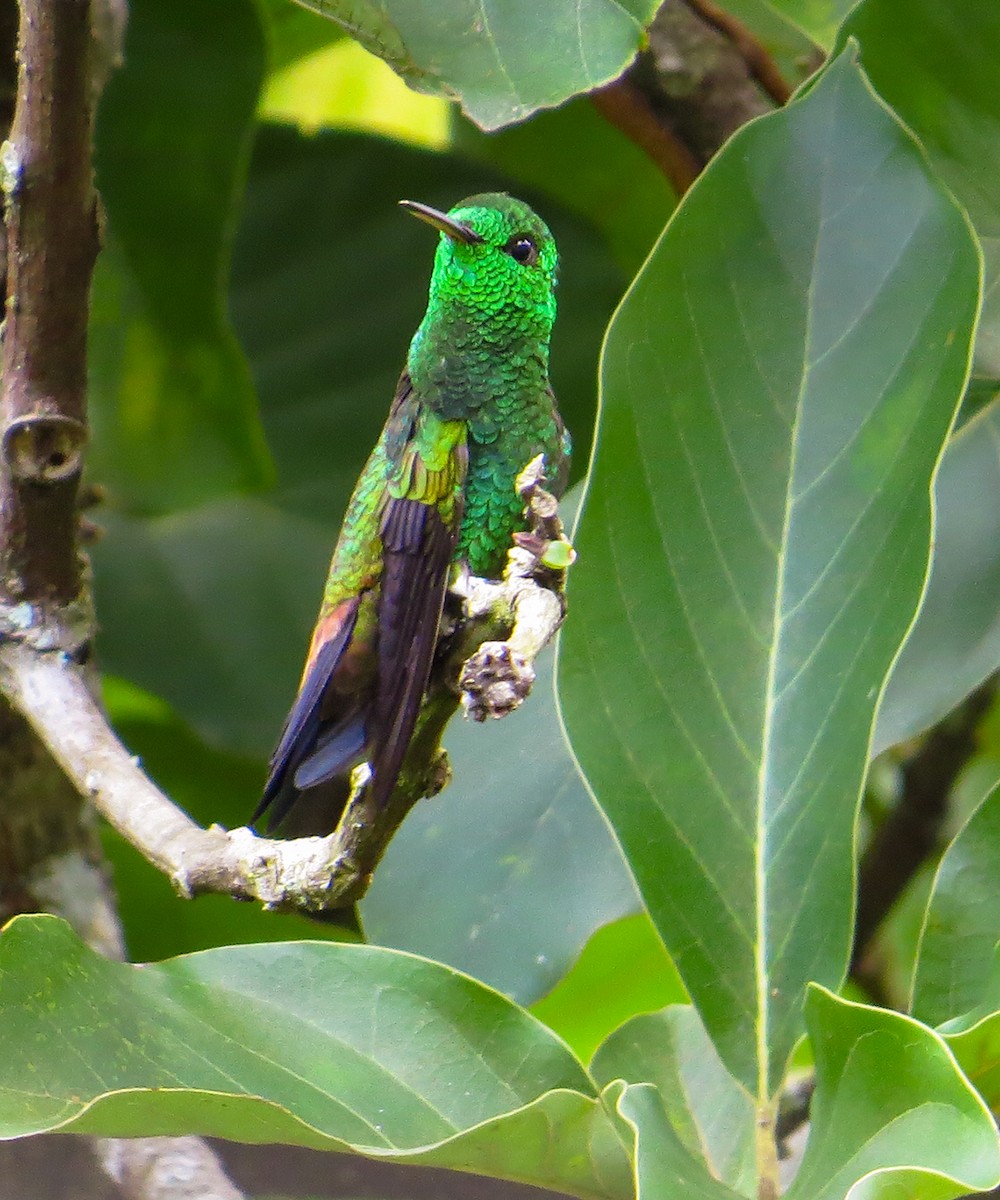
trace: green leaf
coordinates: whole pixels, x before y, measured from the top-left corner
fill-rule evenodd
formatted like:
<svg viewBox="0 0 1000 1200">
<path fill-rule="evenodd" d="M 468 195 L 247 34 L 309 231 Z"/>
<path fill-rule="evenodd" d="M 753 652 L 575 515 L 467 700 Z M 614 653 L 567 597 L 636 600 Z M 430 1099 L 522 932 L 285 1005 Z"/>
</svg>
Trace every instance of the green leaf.
<svg viewBox="0 0 1000 1200">
<path fill-rule="evenodd" d="M 921 1020 L 937 1025 L 981 1006 L 995 973 L 995 951 L 1000 938 L 1000 787 L 989 794 L 952 842 L 939 865 L 924 921 L 914 981 L 912 1010 Z"/>
<path fill-rule="evenodd" d="M 950 440 L 935 481 L 935 535 L 930 578 L 918 617 L 895 664 L 879 712 L 872 748 L 873 755 L 896 743 L 919 734 L 941 719 L 1000 666 L 1000 415 L 1000 399 L 971 418 Z"/>
<path fill-rule="evenodd" d="M 703 1158 L 712 1176 L 745 1196 L 756 1193 L 756 1108 L 752 1098 L 724 1068 L 693 1006 L 677 1004 L 661 1011 L 637 1016 L 611 1034 L 597 1051 L 589 1068 L 597 1084 L 604 1086 L 619 1078 L 633 1084 L 648 1082 L 656 1086 L 672 1129 L 694 1158 Z"/>
<path fill-rule="evenodd" d="M 256 102 L 265 64 L 264 41 L 255 5 L 249 0 L 142 0 L 130 6 L 124 67 L 112 75 L 101 102 L 96 139 L 97 177 L 110 230 L 94 276 L 90 336 L 90 385 L 93 444 L 89 465 L 92 476 L 108 488 L 113 503 L 132 510 L 157 512 L 235 490 L 260 489 L 272 480 L 272 468 L 259 423 L 251 378 L 227 317 L 223 290 L 238 191 L 243 181 Z"/>
<path fill-rule="evenodd" d="M 636 1014 L 687 1001 L 687 994 L 647 915 L 643 912 L 620 919 L 598 929 L 586 944 L 579 959 L 551 992 L 532 1006 L 532 1012 L 565 1040 L 583 1061 L 588 1060 L 602 1041 L 616 1028 Z"/>
<path fill-rule="evenodd" d="M 665 1110 L 661 1094 L 650 1084 L 626 1086 L 619 1094 L 617 1108 L 620 1115 L 633 1132 L 636 1182 L 636 1200 L 658 1200 L 664 1196 L 674 1200 L 734 1200 L 736 1194 L 712 1177 L 704 1163 L 689 1150 L 673 1128 Z M 615 1094 L 616 1084 L 606 1092 L 608 1100 Z"/>
<path fill-rule="evenodd" d="M 988 1190 L 1000 1182 L 1000 1146 L 990 1114 L 957 1067 L 940 1036 L 907 1016 L 845 1001 L 818 987 L 811 989 L 807 1005 L 807 1019 L 816 1058 L 817 1086 L 811 1108 L 811 1133 L 801 1167 L 787 1195 L 788 1200 L 838 1200 L 850 1194 L 851 1200 L 887 1200 L 904 1195 L 930 1200 L 947 1200 L 964 1192 Z"/>
<path fill-rule="evenodd" d="M 54 1129 L 125 1136 L 199 1132 L 249 1142 L 278 1141 L 505 1175 L 590 1196 L 628 1196 L 628 1160 L 585 1072 L 564 1045 L 525 1012 L 474 981 L 428 961 L 372 947 L 307 943 L 225 948 L 142 968 L 106 961 L 84 946 L 63 922 L 45 916 L 15 919 L 0 938 L 0 983 L 6 1032 L 4 1069 L 0 1086 L 0 1136 L 12 1137 Z"/>
<path fill-rule="evenodd" d="M 93 549 L 96 606 L 101 615 L 100 652 L 103 668 L 165 699 L 211 747 L 263 760 L 269 752 L 295 688 L 332 541 L 328 526 L 260 499 L 232 497 L 163 517 L 139 518 L 102 513 L 105 535 Z M 254 802 L 248 795 L 248 816 Z"/>
<path fill-rule="evenodd" d="M 658 6 L 651 0 L 549 0 L 544 9 L 488 5 L 480 0 L 303 0 L 303 4 L 337 21 L 369 50 L 383 59 L 415 89 L 458 100 L 467 114 L 485 130 L 525 119 L 538 109 L 554 107 L 578 92 L 588 91 L 617 77 L 631 61 Z"/>
<path fill-rule="evenodd" d="M 945 1041 L 966 1077 L 995 1115 L 1000 1114 L 1000 1012 L 994 1011 L 970 1024 L 968 1028 L 952 1033 L 942 1031 Z M 994 993 L 993 1005 L 999 1001 Z"/>
<path fill-rule="evenodd" d="M 570 613 L 559 654 L 560 701 L 576 755 L 614 826 L 655 923 L 727 1068 L 762 1101 L 773 1095 L 801 1026 L 801 1000 L 807 981 L 839 982 L 849 952 L 854 822 L 877 696 L 921 597 L 930 540 L 930 479 L 965 381 L 977 304 L 978 260 L 966 223 L 910 138 L 875 99 L 850 53 L 835 60 L 804 98 L 740 131 L 691 190 L 615 317 L 603 351 L 601 428 L 568 588 Z"/>
</svg>

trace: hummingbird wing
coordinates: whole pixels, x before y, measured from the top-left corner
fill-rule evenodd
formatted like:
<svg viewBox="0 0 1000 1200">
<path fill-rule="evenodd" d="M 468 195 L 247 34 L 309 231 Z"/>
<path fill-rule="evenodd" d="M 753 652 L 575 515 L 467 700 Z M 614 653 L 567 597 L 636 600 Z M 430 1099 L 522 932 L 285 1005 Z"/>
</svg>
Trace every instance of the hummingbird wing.
<svg viewBox="0 0 1000 1200">
<path fill-rule="evenodd" d="M 383 524 L 383 571 L 379 609 L 377 686 L 372 708 L 370 764 L 373 770 L 372 793 L 375 804 L 386 803 L 394 787 L 411 738 L 431 668 L 458 527 L 445 522 L 436 506 L 412 497 L 390 501 Z"/>
<path fill-rule="evenodd" d="M 346 797 L 345 782 L 353 766 L 367 758 L 374 774 L 371 783 L 377 803 L 385 803 L 393 789 L 411 737 L 431 667 L 445 592 L 461 519 L 461 491 L 468 463 L 463 422 L 440 423 L 422 408 L 404 372 L 386 427 L 352 500 L 331 569 L 331 580 L 346 557 L 341 549 L 353 541 L 374 541 L 365 571 L 348 573 L 351 583 L 326 602 L 314 635 L 302 682 L 271 761 L 269 775 L 254 821 L 268 810 L 272 830 L 305 798 L 324 814 L 313 828 L 295 818 L 296 834 L 329 832 Z M 370 528 L 360 538 L 351 525 L 353 510 L 372 512 L 365 500 L 373 466 L 386 485 Z M 333 800 L 329 794 L 333 781 L 341 783 Z"/>
</svg>

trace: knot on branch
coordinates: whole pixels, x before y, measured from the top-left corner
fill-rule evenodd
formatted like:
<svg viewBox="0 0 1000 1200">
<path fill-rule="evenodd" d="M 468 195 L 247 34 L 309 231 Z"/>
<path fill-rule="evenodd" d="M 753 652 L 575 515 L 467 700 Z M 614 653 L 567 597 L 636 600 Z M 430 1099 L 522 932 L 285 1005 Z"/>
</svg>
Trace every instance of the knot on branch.
<svg viewBox="0 0 1000 1200">
<path fill-rule="evenodd" d="M 3 458 L 12 477 L 19 481 L 47 485 L 54 484 L 78 475 L 82 467 L 82 458 L 87 439 L 86 427 L 80 420 L 60 414 L 40 413 L 18 417 L 10 421 L 3 434 L 2 445 Z"/>
<path fill-rule="evenodd" d="M 513 649 L 508 642 L 485 642 L 464 665 L 459 681 L 465 715 L 478 722 L 483 722 L 489 717 L 498 719 L 515 710 L 529 694 L 535 678 L 534 668 L 526 656 Z"/>
<path fill-rule="evenodd" d="M 95 626 L 92 599 L 88 591 L 78 595 L 76 599 L 66 604 L 31 603 L 27 601 L 16 603 L 0 603 L 0 642 L 18 642 L 36 651 L 59 655 L 68 662 L 79 664 L 86 661 Z"/>
</svg>

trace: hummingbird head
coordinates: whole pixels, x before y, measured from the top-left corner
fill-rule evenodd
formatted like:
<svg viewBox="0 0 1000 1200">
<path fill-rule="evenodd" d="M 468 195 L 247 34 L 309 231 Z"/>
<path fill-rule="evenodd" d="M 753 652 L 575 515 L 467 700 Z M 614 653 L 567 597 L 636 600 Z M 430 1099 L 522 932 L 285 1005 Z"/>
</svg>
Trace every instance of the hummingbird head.
<svg viewBox="0 0 1000 1200">
<path fill-rule="evenodd" d="M 504 193 L 483 193 L 465 199 L 447 213 L 410 201 L 400 201 L 403 207 L 441 232 L 431 283 L 427 320 L 456 320 L 479 325 L 484 336 L 492 341 L 502 341 L 505 331 L 516 337 L 537 337 L 547 341 L 555 316 L 555 288 L 558 260 L 555 242 L 547 226 L 527 204 Z"/>
</svg>

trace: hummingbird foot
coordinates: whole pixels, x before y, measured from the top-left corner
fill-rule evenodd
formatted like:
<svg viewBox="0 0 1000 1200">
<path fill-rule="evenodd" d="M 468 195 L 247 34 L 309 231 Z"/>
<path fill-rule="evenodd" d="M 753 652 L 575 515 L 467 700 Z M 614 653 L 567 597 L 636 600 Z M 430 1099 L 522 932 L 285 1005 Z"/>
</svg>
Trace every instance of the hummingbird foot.
<svg viewBox="0 0 1000 1200">
<path fill-rule="evenodd" d="M 478 722 L 491 718 L 498 719 L 515 710 L 529 694 L 535 678 L 535 671 L 529 658 L 513 649 L 509 642 L 485 642 L 464 665 L 459 681 L 465 715 Z"/>
<path fill-rule="evenodd" d="M 566 536 L 559 516 L 557 498 L 543 488 L 545 460 L 544 455 L 538 455 L 522 471 L 516 481 L 517 492 L 525 504 L 525 513 L 529 523 L 528 531 L 515 532 L 513 539 L 515 547 L 527 553 L 532 561 L 527 570 L 523 564 L 517 564 L 520 574 L 539 571 L 553 577 L 552 582 L 576 560 L 576 553 Z"/>
</svg>

